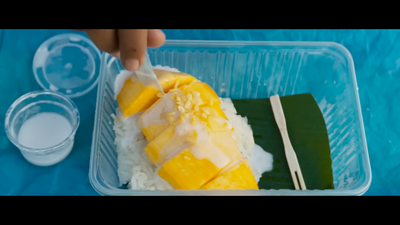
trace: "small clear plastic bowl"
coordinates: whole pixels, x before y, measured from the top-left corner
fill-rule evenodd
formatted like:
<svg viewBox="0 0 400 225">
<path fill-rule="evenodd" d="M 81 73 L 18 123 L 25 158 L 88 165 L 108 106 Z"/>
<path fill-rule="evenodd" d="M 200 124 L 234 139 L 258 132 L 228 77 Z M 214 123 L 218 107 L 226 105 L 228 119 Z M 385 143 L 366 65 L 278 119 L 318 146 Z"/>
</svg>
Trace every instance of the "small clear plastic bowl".
<svg viewBox="0 0 400 225">
<path fill-rule="evenodd" d="M 19 149 L 26 160 L 35 165 L 40 166 L 50 166 L 58 163 L 66 158 L 71 151 L 74 143 L 74 137 L 80 122 L 80 117 L 78 109 L 74 103 L 67 97 L 61 94 L 49 91 L 35 91 L 26 94 L 17 99 L 10 107 L 6 113 L 5 126 L 6 133 L 10 141 Z M 66 139 L 56 145 L 46 148 L 36 149 L 25 146 L 18 142 L 18 136 L 21 126 L 31 117 L 43 112 L 52 113 L 57 113 L 66 118 L 71 123 L 72 131 Z"/>
</svg>

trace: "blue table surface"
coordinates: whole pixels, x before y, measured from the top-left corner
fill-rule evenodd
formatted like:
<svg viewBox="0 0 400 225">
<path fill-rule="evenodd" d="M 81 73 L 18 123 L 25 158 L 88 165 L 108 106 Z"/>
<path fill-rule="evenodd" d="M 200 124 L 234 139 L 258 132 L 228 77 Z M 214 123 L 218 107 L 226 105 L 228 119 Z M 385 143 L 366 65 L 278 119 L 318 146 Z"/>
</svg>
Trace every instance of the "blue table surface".
<svg viewBox="0 0 400 225">
<path fill-rule="evenodd" d="M 372 182 L 370 188 L 364 195 L 400 195 L 400 119 L 400 46 L 400 30 L 164 30 L 168 39 L 195 40 L 226 40 L 289 41 L 332 41 L 344 45 L 352 54 L 355 66 L 367 141 L 372 170 Z M 88 175 L 97 87 L 82 98 L 73 99 L 77 105 L 81 114 L 81 124 L 76 135 L 75 145 L 70 155 L 63 161 L 56 165 L 48 167 L 39 167 L 32 165 L 25 160 L 19 151 L 8 139 L 5 133 L 4 124 L 5 114 L 10 105 L 20 96 L 34 90 L 41 90 L 34 77 L 32 69 L 32 62 L 35 52 L 42 42 L 59 33 L 75 32 L 68 30 L 0 30 L 0 105 L 0 195 L 99 195 L 91 186 Z"/>
</svg>

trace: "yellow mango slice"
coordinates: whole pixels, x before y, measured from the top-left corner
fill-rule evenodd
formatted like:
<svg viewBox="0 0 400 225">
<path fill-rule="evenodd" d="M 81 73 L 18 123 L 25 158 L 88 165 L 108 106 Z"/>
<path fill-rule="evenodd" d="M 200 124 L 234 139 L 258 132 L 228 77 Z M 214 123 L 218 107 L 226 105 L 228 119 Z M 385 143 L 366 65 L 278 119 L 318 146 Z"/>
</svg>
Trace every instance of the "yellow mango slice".
<svg viewBox="0 0 400 225">
<path fill-rule="evenodd" d="M 198 92 L 200 95 L 201 102 L 199 103 L 199 107 L 203 107 L 206 106 L 215 110 L 219 116 L 220 116 L 225 119 L 227 119 L 225 113 L 221 110 L 220 106 L 221 102 L 218 96 L 212 88 L 207 84 L 203 82 L 194 82 L 189 85 L 184 85 L 179 88 L 185 92 L 185 94 L 196 92 Z M 197 96 L 193 96 L 194 98 Z"/>
<path fill-rule="evenodd" d="M 209 116 L 207 122 L 207 126 L 211 129 L 213 133 L 220 133 L 228 131 L 232 131 L 233 133 L 233 128 L 231 124 L 227 121 L 229 120 L 222 119 L 221 117 Z"/>
<path fill-rule="evenodd" d="M 138 126 L 143 132 L 147 140 L 150 142 L 153 140 L 165 130 L 169 127 L 170 123 L 167 119 L 167 113 L 174 112 L 175 115 L 173 115 L 174 120 L 178 119 L 180 115 L 179 111 L 172 108 L 176 103 L 168 97 L 172 94 L 168 92 L 168 94 L 162 97 L 158 100 L 149 108 L 138 118 Z"/>
<path fill-rule="evenodd" d="M 163 165 L 158 172 L 158 175 L 176 189 L 195 190 L 200 188 L 218 174 L 221 170 L 221 168 L 217 167 L 214 163 L 207 159 L 198 159 L 193 155 L 189 149 L 185 149 L 178 154 Z"/>
<path fill-rule="evenodd" d="M 230 166 L 225 169 L 216 177 L 202 187 L 201 189 L 209 190 L 214 189 L 226 190 L 245 189 L 252 189 L 259 190 L 258 184 L 251 171 L 250 164 L 247 158 L 243 158 L 242 160 L 237 163 Z"/>
<path fill-rule="evenodd" d="M 165 130 L 171 122 L 167 120 L 167 113 L 174 113 L 173 120 L 175 121 L 180 117 L 181 113 L 178 109 L 178 101 L 185 111 L 192 111 L 192 113 L 197 114 L 197 119 L 204 122 L 214 133 L 223 132 L 229 130 L 233 130 L 232 126 L 229 126 L 228 120 L 225 114 L 220 107 L 220 100 L 214 91 L 206 83 L 198 82 L 192 82 L 191 84 L 182 86 L 178 89 L 169 93 L 158 100 L 141 115 L 138 120 L 138 126 L 141 128 L 149 142 L 153 140 Z M 189 108 L 185 108 L 185 103 L 189 102 Z M 197 92 L 200 96 L 196 97 L 193 93 Z M 189 95 L 191 99 L 187 99 Z"/>
<path fill-rule="evenodd" d="M 181 87 L 180 89 L 184 90 L 187 93 L 191 93 L 194 91 L 200 92 L 200 97 L 204 102 L 200 105 L 204 105 L 209 103 L 209 100 L 213 99 L 213 104 L 219 105 L 220 104 L 220 100 L 214 90 L 207 84 L 203 82 L 194 82 L 189 85 Z"/>
<path fill-rule="evenodd" d="M 156 124 L 143 128 L 142 127 L 142 132 L 143 132 L 147 140 L 150 142 L 156 138 L 160 134 L 170 126 L 169 124 Z"/>
<path fill-rule="evenodd" d="M 171 125 L 152 141 L 148 144 L 144 150 L 148 157 L 150 161 L 154 163 L 157 166 L 159 166 L 165 162 L 168 158 L 168 157 L 191 144 L 190 142 L 186 140 L 185 136 L 179 136 L 175 135 L 175 130 L 176 130 L 175 126 Z"/>
<path fill-rule="evenodd" d="M 233 133 L 230 131 L 225 131 L 227 132 L 216 133 L 211 135 L 211 139 L 212 143 L 220 149 L 225 155 L 229 157 L 232 162 L 236 161 L 242 157 L 241 153 L 233 137 Z"/>
<path fill-rule="evenodd" d="M 201 101 L 199 104 L 199 112 L 202 114 L 206 112 L 203 110 L 210 111 L 210 115 L 207 115 L 207 119 L 201 115 L 198 115 L 200 120 L 206 123 L 209 128 L 211 128 L 212 132 L 215 133 L 224 132 L 228 130 L 233 130 L 233 126 L 227 126 L 228 119 L 223 111 L 220 107 L 221 102 L 218 96 L 212 88 L 207 84 L 203 82 L 195 82 L 185 86 L 180 87 L 180 89 L 184 90 L 186 94 L 195 92 L 199 92 Z"/>
<path fill-rule="evenodd" d="M 159 136 L 151 142 L 145 150 L 152 162 L 161 167 L 158 173 L 160 177 L 170 183 L 174 188 L 185 189 L 197 189 L 216 176 L 222 170 L 235 161 L 239 160 L 242 156 L 234 140 L 230 131 L 224 133 L 212 134 L 208 134 L 200 129 L 196 129 L 190 130 L 191 127 L 187 127 L 188 130 L 183 131 L 178 129 L 174 126 L 170 126 Z M 184 132 L 185 138 L 175 138 L 174 133 Z M 195 127 L 205 127 L 202 125 L 192 126 Z"/>
<path fill-rule="evenodd" d="M 157 93 L 159 93 L 159 89 L 145 87 L 140 81 L 136 75 L 133 75 L 132 79 L 127 79 L 125 83 L 117 97 L 118 104 L 121 112 L 124 117 L 127 117 L 136 113 L 147 109 L 158 100 Z M 188 74 L 175 72 L 170 72 L 159 70 L 154 70 L 158 80 L 165 93 L 166 93 L 175 86 L 176 82 L 179 80 L 179 86 L 189 84 L 197 79 L 192 76 Z"/>
<path fill-rule="evenodd" d="M 193 115 L 188 115 L 185 119 L 179 118 L 175 123 L 171 124 L 149 143 L 144 150 L 151 162 L 158 166 L 164 163 L 173 155 L 194 143 L 201 145 L 209 144 L 206 148 L 210 149 L 213 148 L 220 152 L 224 155 L 220 157 L 226 157 L 233 161 L 240 157 L 241 157 L 240 151 L 237 146 L 235 141 L 232 136 L 233 132 L 229 130 L 225 132 L 214 134 L 211 132 L 207 131 L 207 126 L 199 123 L 192 125 Z"/>
<path fill-rule="evenodd" d="M 173 91 L 162 97 L 158 100 L 141 115 L 138 120 L 138 124 L 145 135 L 148 141 L 152 141 L 166 129 L 170 123 L 167 119 L 167 113 L 174 113 L 174 121 L 178 119 L 181 114 L 177 107 L 178 107 L 177 98 L 181 102 L 181 106 L 184 107 L 186 102 L 190 101 L 190 110 L 186 108 L 184 109 L 189 111 L 191 110 L 194 112 L 195 105 L 197 107 L 198 119 L 204 122 L 214 133 L 223 132 L 234 128 L 225 126 L 228 121 L 225 114 L 220 107 L 220 100 L 213 90 L 206 83 L 198 82 L 194 82 L 188 85 L 184 85 L 175 91 L 176 95 L 172 93 Z M 192 95 L 194 90 L 201 95 L 197 99 L 197 104 L 192 103 L 192 101 L 196 103 L 196 96 Z M 191 100 L 186 99 L 190 93 Z M 201 116 L 205 113 L 206 117 Z M 204 112 L 205 109 L 207 113 Z"/>
</svg>

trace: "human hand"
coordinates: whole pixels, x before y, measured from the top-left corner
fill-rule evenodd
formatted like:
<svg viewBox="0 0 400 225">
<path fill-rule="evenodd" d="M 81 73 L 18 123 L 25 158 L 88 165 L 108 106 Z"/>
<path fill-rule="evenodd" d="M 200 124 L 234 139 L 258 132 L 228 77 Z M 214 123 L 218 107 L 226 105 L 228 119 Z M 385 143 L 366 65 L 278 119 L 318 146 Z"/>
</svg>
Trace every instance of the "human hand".
<svg viewBox="0 0 400 225">
<path fill-rule="evenodd" d="M 133 71 L 139 69 L 145 59 L 146 48 L 149 47 L 157 48 L 163 45 L 166 38 L 164 33 L 158 29 L 125 29 L 71 29 L 74 30 L 84 31 L 89 36 L 92 41 L 100 50 L 108 53 L 116 57 L 120 57 L 122 65 L 129 71 Z"/>
</svg>

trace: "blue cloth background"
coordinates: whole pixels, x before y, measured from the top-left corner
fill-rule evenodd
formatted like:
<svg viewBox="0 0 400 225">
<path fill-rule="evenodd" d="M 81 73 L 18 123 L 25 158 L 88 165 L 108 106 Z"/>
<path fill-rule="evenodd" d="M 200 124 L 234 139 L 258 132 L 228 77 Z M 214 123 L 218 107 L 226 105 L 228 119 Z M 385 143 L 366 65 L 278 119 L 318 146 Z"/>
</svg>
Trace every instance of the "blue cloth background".
<svg viewBox="0 0 400 225">
<path fill-rule="evenodd" d="M 372 183 L 369 189 L 364 195 L 400 195 L 400 79 L 400 30 L 164 30 L 168 39 L 222 40 L 293 41 L 330 41 L 337 42 L 345 46 L 352 54 L 355 66 L 363 116 L 372 170 Z M 6 136 L 4 128 L 4 120 L 7 109 L 17 98 L 28 92 L 41 89 L 35 80 L 32 70 L 32 62 L 36 49 L 47 39 L 59 33 L 72 32 L 68 30 L 2 30 L 0 34 L 2 38 L 0 45 L 0 119 L 1 123 L 0 132 L 0 195 L 98 195 L 91 186 L 88 177 L 96 94 L 97 88 L 83 97 L 74 100 L 78 107 L 81 114 L 81 124 L 76 135 L 75 146 L 69 156 L 59 164 L 49 167 L 41 167 L 33 166 L 24 159 L 17 148 L 13 146 Z"/>
</svg>

